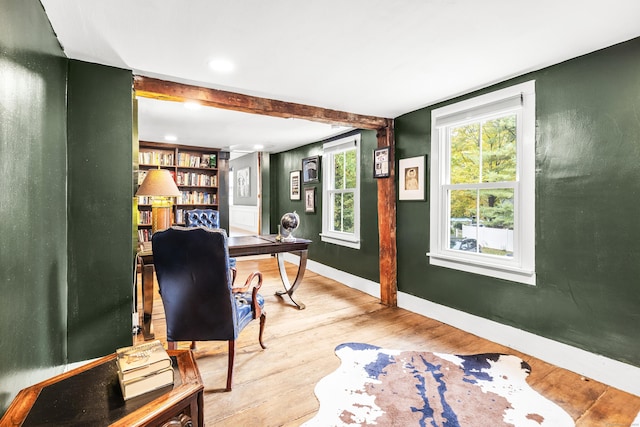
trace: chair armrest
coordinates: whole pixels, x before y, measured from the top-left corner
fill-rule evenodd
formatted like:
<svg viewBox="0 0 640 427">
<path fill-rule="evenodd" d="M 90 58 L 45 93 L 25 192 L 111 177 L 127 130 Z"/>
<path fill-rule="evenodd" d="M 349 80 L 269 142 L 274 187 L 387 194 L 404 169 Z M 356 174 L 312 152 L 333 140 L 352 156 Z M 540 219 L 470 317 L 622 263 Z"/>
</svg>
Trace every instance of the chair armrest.
<svg viewBox="0 0 640 427">
<path fill-rule="evenodd" d="M 234 285 L 237 274 L 237 270 L 235 267 L 231 267 L 230 270 L 232 275 L 231 280 L 232 291 L 234 290 L 233 285 Z"/>
<path fill-rule="evenodd" d="M 256 271 L 251 273 L 245 282 L 244 286 L 240 288 L 232 288 L 232 293 L 243 293 L 248 291 L 252 284 L 254 278 L 258 277 L 258 282 L 253 285 L 252 292 L 252 308 L 253 318 L 256 319 L 261 316 L 262 310 L 258 302 L 258 291 L 262 285 L 262 274 L 260 271 Z"/>
<path fill-rule="evenodd" d="M 254 285 L 254 289 L 259 289 L 262 285 L 262 275 L 260 271 L 256 271 L 252 273 L 251 273 L 248 278 L 247 278 L 243 287 L 233 287 L 232 290 L 233 293 L 240 293 L 247 292 L 249 289 L 254 278 L 258 277 L 258 283 Z M 234 273 L 234 277 L 235 279 L 235 275 Z"/>
</svg>

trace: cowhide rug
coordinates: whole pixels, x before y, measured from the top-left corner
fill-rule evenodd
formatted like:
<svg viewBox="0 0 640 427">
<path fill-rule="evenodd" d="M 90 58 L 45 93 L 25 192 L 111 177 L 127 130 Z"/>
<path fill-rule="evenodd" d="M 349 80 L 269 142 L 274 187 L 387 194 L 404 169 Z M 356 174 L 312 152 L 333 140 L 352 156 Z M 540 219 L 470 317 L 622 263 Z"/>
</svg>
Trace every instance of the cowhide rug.
<svg viewBox="0 0 640 427">
<path fill-rule="evenodd" d="M 391 350 L 360 343 L 346 343 L 338 346 L 335 351 L 341 360 L 341 365 L 336 371 L 320 380 L 315 389 L 320 405 L 318 414 L 303 425 L 307 427 L 316 426 L 432 426 L 436 427 L 471 426 L 536 426 L 562 427 L 575 425 L 571 417 L 557 405 L 536 392 L 524 381 L 530 372 L 530 366 L 518 357 L 493 353 L 463 356 L 437 353 Z"/>
</svg>

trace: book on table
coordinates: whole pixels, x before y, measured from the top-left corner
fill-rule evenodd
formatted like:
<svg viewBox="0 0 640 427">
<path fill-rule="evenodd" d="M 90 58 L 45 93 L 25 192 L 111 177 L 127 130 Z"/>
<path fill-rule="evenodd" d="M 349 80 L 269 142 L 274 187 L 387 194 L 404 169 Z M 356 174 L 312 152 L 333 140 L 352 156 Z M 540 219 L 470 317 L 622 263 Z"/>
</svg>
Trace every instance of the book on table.
<svg viewBox="0 0 640 427">
<path fill-rule="evenodd" d="M 152 342 L 116 349 L 116 361 L 119 380 L 125 400 L 138 395 L 173 383 L 173 370 L 170 357 L 158 339 Z"/>
<path fill-rule="evenodd" d="M 120 385 L 124 400 L 126 400 L 173 384 L 174 380 L 174 372 L 172 367 L 169 367 L 156 372 L 149 373 L 148 375 L 142 377 L 132 378 L 128 380 L 123 380 L 120 376 Z"/>
<path fill-rule="evenodd" d="M 127 347 L 120 348 L 116 350 L 116 359 L 118 366 L 118 370 L 124 380 L 128 380 L 134 378 L 143 377 L 151 373 L 160 371 L 171 366 L 171 359 L 159 340 Z"/>
</svg>

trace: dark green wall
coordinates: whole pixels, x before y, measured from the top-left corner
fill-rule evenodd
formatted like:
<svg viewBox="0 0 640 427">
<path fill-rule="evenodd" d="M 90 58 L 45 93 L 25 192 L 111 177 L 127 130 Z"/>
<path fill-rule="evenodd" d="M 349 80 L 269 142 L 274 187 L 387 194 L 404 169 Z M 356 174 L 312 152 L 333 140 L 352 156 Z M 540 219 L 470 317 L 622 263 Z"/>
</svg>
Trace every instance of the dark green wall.
<svg viewBox="0 0 640 427">
<path fill-rule="evenodd" d="M 218 205 L 218 209 L 220 216 L 220 227 L 226 230 L 229 230 L 229 198 L 228 191 L 222 191 L 229 188 L 229 161 L 230 153 L 225 151 L 220 151 L 218 159 L 218 166 L 219 190 L 218 194 L 219 198 Z"/>
<path fill-rule="evenodd" d="M 71 60 L 69 64 L 68 117 L 69 283 L 69 298 L 68 349 L 70 362 L 112 353 L 114 349 L 131 343 L 132 285 L 133 279 L 132 217 L 133 175 L 132 140 L 132 71 Z"/>
<path fill-rule="evenodd" d="M 416 296 L 632 364 L 640 367 L 640 342 L 637 331 L 640 324 L 640 248 L 637 244 L 640 229 L 637 219 L 640 213 L 640 39 L 628 42 L 496 85 L 492 90 L 532 79 L 536 79 L 536 258 L 537 286 L 528 286 L 432 266 L 424 255 L 429 249 L 429 202 L 398 202 L 398 282 L 399 290 Z M 396 119 L 397 159 L 430 153 L 430 110 L 465 98 L 461 98 L 413 112 Z"/>
<path fill-rule="evenodd" d="M 0 415 L 16 393 L 33 379 L 45 375 L 41 370 L 65 363 L 66 351 L 67 296 L 66 291 L 67 264 L 66 167 L 66 108 L 65 101 L 67 62 L 39 2 L 30 1 L 0 0 L 0 217 L 0 343 Z"/>
<path fill-rule="evenodd" d="M 110 354 L 114 348 L 131 343 L 131 311 L 133 266 L 132 225 L 132 142 L 131 71 L 66 60 L 39 0 L 0 0 L 0 165 L 0 289 L 0 340 L 3 350 L 0 354 L 0 413 L 4 411 L 19 390 L 58 373 L 67 362 Z"/>
<path fill-rule="evenodd" d="M 260 153 L 259 157 L 261 177 L 261 183 L 267 183 L 266 185 L 262 185 L 260 197 L 260 219 L 261 217 L 260 230 L 260 234 L 269 234 L 271 231 L 271 224 L 273 220 L 270 213 L 272 200 L 271 195 L 271 188 L 270 184 L 271 180 L 271 158 L 269 154 L 265 153 Z"/>
<path fill-rule="evenodd" d="M 376 132 L 372 131 L 361 131 L 361 195 L 361 249 L 357 250 L 338 245 L 321 242 L 319 234 L 322 230 L 322 182 L 304 185 L 302 190 L 312 186 L 316 187 L 316 213 L 304 213 L 304 199 L 294 201 L 289 199 L 289 172 L 295 170 L 302 170 L 302 158 L 318 155 L 322 157 L 322 146 L 325 141 L 307 145 L 303 147 L 271 156 L 271 228 L 271 232 L 277 232 L 277 225 L 282 215 L 287 212 L 297 211 L 301 219 L 300 226 L 293 235 L 310 239 L 314 241 L 309 250 L 309 258 L 322 264 L 377 282 L 379 281 L 379 247 L 377 213 L 377 183 L 373 176 L 373 151 L 377 144 Z"/>
</svg>

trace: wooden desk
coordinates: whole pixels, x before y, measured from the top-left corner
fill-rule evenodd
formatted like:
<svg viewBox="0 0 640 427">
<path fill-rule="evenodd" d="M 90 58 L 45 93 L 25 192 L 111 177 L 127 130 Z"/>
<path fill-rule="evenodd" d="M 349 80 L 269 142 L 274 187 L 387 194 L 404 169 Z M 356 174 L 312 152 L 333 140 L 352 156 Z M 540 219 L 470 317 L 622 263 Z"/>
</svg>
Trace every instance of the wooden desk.
<svg viewBox="0 0 640 427">
<path fill-rule="evenodd" d="M 284 287 L 284 291 L 278 291 L 275 295 L 282 296 L 287 295 L 296 306 L 301 310 L 306 307 L 303 303 L 294 299 L 293 295 L 296 289 L 300 286 L 306 270 L 308 247 L 312 241 L 305 239 L 296 239 L 290 242 L 278 241 L 276 235 L 234 236 L 228 238 L 229 257 L 253 256 L 267 254 L 275 254 L 277 259 L 281 279 Z M 143 319 L 142 330 L 145 340 L 153 339 L 154 335 L 151 328 L 153 309 L 153 276 L 154 272 L 152 251 L 144 251 L 139 253 L 139 260 L 142 272 L 142 287 Z M 295 281 L 291 284 L 286 273 L 283 254 L 288 252 L 301 256 Z"/>
<path fill-rule="evenodd" d="M 115 426 L 119 427 L 140 426 L 162 426 L 173 419 L 186 416 L 190 418 L 194 426 L 203 426 L 203 384 L 194 358 L 190 350 L 168 350 L 174 362 L 174 384 L 125 401 L 122 396 L 118 380 L 115 353 L 22 390 L 15 398 L 0 422 L 2 426 L 58 425 L 71 426 Z"/>
</svg>

